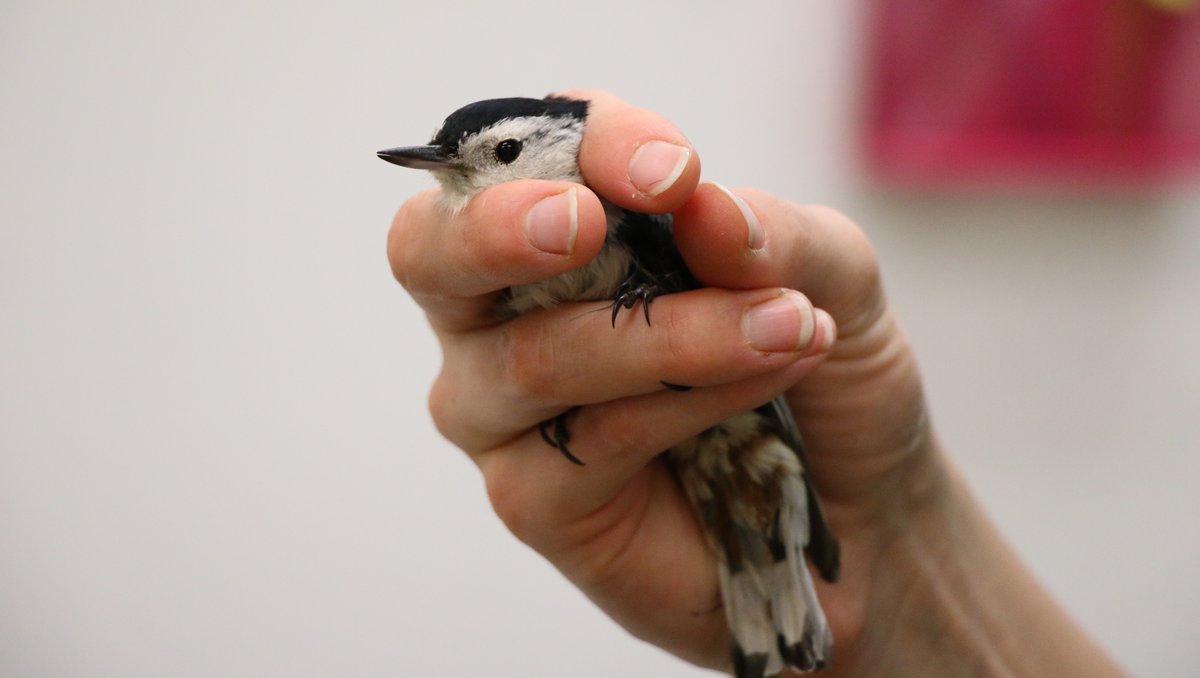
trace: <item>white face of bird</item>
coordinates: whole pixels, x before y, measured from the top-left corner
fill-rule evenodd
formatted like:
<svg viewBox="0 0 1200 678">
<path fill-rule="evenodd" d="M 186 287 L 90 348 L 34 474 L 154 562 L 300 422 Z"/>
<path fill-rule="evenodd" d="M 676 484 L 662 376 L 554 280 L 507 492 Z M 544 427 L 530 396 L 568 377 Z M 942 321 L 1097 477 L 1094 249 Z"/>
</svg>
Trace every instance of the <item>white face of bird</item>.
<svg viewBox="0 0 1200 678">
<path fill-rule="evenodd" d="M 578 164 L 578 154 L 583 131 L 583 121 L 575 117 L 543 115 L 507 118 L 463 138 L 459 142 L 457 154 L 449 165 L 432 169 L 432 173 L 443 186 L 445 203 L 454 210 L 460 208 L 478 191 L 500 183 L 522 179 L 537 179 L 582 182 Z"/>
</svg>

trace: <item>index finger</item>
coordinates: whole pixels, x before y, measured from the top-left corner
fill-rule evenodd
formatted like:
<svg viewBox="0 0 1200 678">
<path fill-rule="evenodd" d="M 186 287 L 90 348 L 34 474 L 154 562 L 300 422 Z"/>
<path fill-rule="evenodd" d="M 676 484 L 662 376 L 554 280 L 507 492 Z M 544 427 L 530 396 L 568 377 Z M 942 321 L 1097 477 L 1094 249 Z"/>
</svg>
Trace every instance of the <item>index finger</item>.
<svg viewBox="0 0 1200 678">
<path fill-rule="evenodd" d="M 394 276 L 423 308 L 436 331 L 465 331 L 497 322 L 493 309 L 497 293 L 506 287 L 548 278 L 579 267 L 595 256 L 604 241 L 606 224 L 603 208 L 593 192 L 572 182 L 524 180 L 495 185 L 479 193 L 460 211 L 450 211 L 441 204 L 439 188 L 426 191 L 407 200 L 397 212 L 388 236 L 388 258 Z"/>
<path fill-rule="evenodd" d="M 698 185 L 701 169 L 699 156 L 686 137 L 675 125 L 657 113 L 628 104 L 608 92 L 588 89 L 570 89 L 553 95 L 589 101 L 589 108 L 586 127 L 579 154 L 580 167 L 586 183 L 605 198 L 622 207 L 643 213 L 664 213 L 673 211 L 683 205 Z"/>
</svg>

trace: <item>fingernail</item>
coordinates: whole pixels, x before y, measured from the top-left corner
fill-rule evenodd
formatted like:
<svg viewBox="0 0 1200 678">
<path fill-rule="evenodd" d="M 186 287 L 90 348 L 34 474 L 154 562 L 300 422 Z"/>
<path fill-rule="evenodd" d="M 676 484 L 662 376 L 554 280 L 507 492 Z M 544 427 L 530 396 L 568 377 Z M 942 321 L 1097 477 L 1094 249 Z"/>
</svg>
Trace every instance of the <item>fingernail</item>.
<svg viewBox="0 0 1200 678">
<path fill-rule="evenodd" d="M 544 198 L 533 206 L 527 214 L 526 221 L 527 236 L 532 245 L 542 251 L 554 254 L 569 254 L 573 251 L 578 228 L 578 201 L 576 189 L 572 188 L 561 193 Z"/>
<path fill-rule="evenodd" d="M 803 296 L 796 292 L 788 290 L 777 297 L 749 308 L 743 313 L 742 328 L 745 339 L 752 348 L 765 352 L 787 352 L 800 350 L 808 346 L 814 335 L 816 321 L 812 307 Z"/>
<path fill-rule="evenodd" d="M 819 352 L 824 352 L 831 349 L 835 341 L 837 333 L 836 326 L 831 316 L 823 310 L 816 309 L 816 320 L 821 329 L 821 340 L 818 349 Z"/>
<path fill-rule="evenodd" d="M 634 187 L 644 195 L 653 197 L 665 192 L 675 183 L 682 174 L 690 159 L 691 151 L 689 147 L 658 140 L 652 140 L 641 145 L 634 153 L 630 160 L 628 171 L 629 178 Z"/>
<path fill-rule="evenodd" d="M 752 250 L 761 250 L 765 245 L 765 233 L 762 226 L 753 210 L 744 200 L 722 185 L 715 182 L 709 182 L 724 193 L 735 205 L 741 213 L 747 226 L 747 245 Z"/>
</svg>

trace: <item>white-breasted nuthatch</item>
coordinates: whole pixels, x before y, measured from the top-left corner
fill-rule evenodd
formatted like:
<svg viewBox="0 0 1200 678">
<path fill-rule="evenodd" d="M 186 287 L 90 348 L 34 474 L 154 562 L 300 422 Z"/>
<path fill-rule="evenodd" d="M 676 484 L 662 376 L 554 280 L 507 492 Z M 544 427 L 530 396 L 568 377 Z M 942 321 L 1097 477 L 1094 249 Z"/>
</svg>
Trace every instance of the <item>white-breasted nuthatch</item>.
<svg viewBox="0 0 1200 678">
<path fill-rule="evenodd" d="M 665 451 L 717 558 L 724 611 L 734 642 L 733 664 L 738 678 L 774 676 L 787 667 L 809 672 L 827 665 L 832 651 L 832 637 L 804 558 L 806 553 L 823 579 L 832 582 L 839 576 L 839 545 L 828 528 L 807 475 L 801 438 L 786 401 L 780 397 L 754 410 L 738 415 Z M 430 170 L 443 187 L 442 200 L 447 209 L 459 210 L 481 189 L 518 178 L 583 182 L 577 158 L 589 107 L 586 101 L 552 97 L 493 99 L 470 104 L 449 115 L 428 145 L 388 149 L 377 153 L 380 158 L 401 166 Z M 656 296 L 700 287 L 673 243 L 670 215 L 643 215 L 604 202 L 608 225 L 605 242 L 599 254 L 584 266 L 544 281 L 510 287 L 497 311 L 503 319 L 537 307 L 550 307 L 562 302 L 603 301 L 611 303 L 613 326 L 620 311 L 642 303 L 646 321 L 650 321 L 649 305 Z M 575 464 L 584 463 L 571 452 L 568 419 L 574 408 L 542 424 L 542 437 Z M 665 387 L 680 390 L 688 388 L 665 383 Z"/>
</svg>

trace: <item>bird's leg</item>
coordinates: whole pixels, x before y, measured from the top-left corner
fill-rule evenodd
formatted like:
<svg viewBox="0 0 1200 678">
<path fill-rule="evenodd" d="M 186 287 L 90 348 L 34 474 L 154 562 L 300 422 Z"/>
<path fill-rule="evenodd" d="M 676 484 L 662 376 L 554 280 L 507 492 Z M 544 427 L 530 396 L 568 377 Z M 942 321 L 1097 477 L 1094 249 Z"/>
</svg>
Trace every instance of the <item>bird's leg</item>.
<svg viewBox="0 0 1200 678">
<path fill-rule="evenodd" d="M 575 406 L 560 414 L 539 424 L 539 432 L 543 440 L 552 447 L 559 450 L 570 462 L 582 466 L 586 464 L 573 454 L 568 447 L 570 436 L 567 420 L 568 416 L 572 414 L 581 407 Z"/>
</svg>

